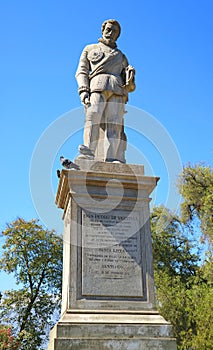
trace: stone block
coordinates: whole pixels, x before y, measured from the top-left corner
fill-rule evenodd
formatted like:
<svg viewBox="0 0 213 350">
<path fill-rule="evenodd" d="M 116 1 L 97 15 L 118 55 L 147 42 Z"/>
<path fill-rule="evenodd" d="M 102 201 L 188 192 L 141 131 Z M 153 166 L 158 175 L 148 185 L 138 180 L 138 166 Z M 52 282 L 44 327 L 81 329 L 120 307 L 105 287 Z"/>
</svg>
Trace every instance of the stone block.
<svg viewBox="0 0 213 350">
<path fill-rule="evenodd" d="M 149 218 L 150 212 L 149 206 L 150 196 L 159 178 L 144 176 L 144 166 L 136 165 L 108 163 L 78 159 L 79 171 L 69 170 L 62 170 L 56 198 L 58 207 L 63 209 L 64 229 L 63 284 L 62 299 L 62 317 L 51 333 L 48 350 L 138 350 L 149 349 L 176 350 L 176 343 L 173 337 L 171 325 L 163 319 L 156 310 L 154 290 L 151 235 Z"/>
</svg>

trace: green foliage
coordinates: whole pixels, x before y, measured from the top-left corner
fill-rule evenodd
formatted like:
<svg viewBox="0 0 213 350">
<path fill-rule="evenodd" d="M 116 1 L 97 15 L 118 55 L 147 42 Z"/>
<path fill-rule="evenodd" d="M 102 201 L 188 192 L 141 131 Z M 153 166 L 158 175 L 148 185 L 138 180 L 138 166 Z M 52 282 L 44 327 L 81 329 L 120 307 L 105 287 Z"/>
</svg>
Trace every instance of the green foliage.
<svg viewBox="0 0 213 350">
<path fill-rule="evenodd" d="M 199 349 L 212 350 L 213 348 L 213 285 L 212 270 L 213 266 L 212 261 L 206 261 L 204 265 L 200 268 L 199 272 L 196 277 L 193 284 L 187 294 L 187 304 L 191 320 L 194 324 L 195 331 L 193 336 L 191 339 L 191 348 L 195 349 Z"/>
<path fill-rule="evenodd" d="M 14 332 L 20 343 L 19 350 L 32 350 L 41 349 L 46 333 L 46 327 L 52 324 L 51 320 L 53 312 L 57 310 L 60 305 L 61 289 L 62 267 L 62 239 L 53 231 L 48 231 L 38 224 L 37 220 L 26 221 L 20 218 L 9 224 L 3 234 L 6 238 L 3 248 L 3 255 L 0 261 L 0 268 L 7 273 L 13 273 L 19 288 L 18 290 L 11 290 L 5 292 L 1 302 L 0 315 L 2 320 L 6 323 L 12 324 Z"/>
<path fill-rule="evenodd" d="M 182 223 L 178 217 L 173 215 L 169 210 L 163 207 L 158 207 L 153 210 L 151 217 L 151 226 L 153 241 L 153 257 L 156 270 L 161 270 L 166 271 L 168 275 L 172 276 L 179 275 L 183 280 L 183 282 L 188 275 L 194 275 L 196 270 L 197 264 L 199 259 L 198 255 L 191 252 L 194 246 L 187 236 L 186 231 L 187 227 Z"/>
<path fill-rule="evenodd" d="M 19 343 L 12 334 L 11 328 L 7 326 L 1 325 L 0 326 L 0 350 L 4 350 L 8 349 L 13 350 L 19 350 Z"/>
<path fill-rule="evenodd" d="M 157 299 L 157 306 L 161 314 L 172 323 L 175 336 L 177 340 L 179 350 L 199 350 L 203 349 L 208 350 L 213 349 L 213 320 L 212 316 L 213 294 L 213 288 L 212 273 L 213 265 L 211 255 L 201 264 L 198 246 L 198 242 L 192 242 L 189 238 L 189 226 L 181 222 L 179 218 L 173 215 L 166 208 L 160 207 L 154 209 L 151 217 L 151 221 L 153 240 L 153 249 L 155 280 Z"/>
<path fill-rule="evenodd" d="M 180 176 L 178 185 L 180 193 L 183 197 L 183 201 L 181 205 L 182 218 L 184 222 L 191 222 L 196 215 L 200 221 L 201 230 L 204 236 L 209 238 L 211 242 L 213 238 L 213 170 L 208 166 L 197 165 L 193 166 L 189 165 L 183 169 L 183 171 Z"/>
</svg>

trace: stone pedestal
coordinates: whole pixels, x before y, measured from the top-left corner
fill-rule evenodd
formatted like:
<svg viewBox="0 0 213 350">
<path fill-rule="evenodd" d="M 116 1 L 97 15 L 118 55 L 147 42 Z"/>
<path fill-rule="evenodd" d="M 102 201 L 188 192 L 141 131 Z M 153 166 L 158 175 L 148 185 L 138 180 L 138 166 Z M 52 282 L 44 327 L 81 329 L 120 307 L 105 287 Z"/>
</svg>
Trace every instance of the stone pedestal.
<svg viewBox="0 0 213 350">
<path fill-rule="evenodd" d="M 63 274 L 62 315 L 60 320 L 51 332 L 48 350 L 152 350 L 162 349 L 171 350 L 176 350 L 176 343 L 172 335 L 171 325 L 158 314 L 155 307 L 151 238 L 149 219 L 149 196 L 156 186 L 158 178 L 144 176 L 143 166 L 78 160 L 80 171 L 68 170 L 62 170 L 56 200 L 58 207 L 64 209 L 64 259 Z"/>
</svg>

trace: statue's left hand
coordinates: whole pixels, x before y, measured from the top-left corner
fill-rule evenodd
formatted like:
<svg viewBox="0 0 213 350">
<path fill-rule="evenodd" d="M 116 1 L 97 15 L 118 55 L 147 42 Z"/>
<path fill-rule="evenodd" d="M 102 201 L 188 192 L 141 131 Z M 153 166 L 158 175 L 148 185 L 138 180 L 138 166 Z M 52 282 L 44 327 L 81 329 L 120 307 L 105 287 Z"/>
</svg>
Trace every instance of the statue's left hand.
<svg viewBox="0 0 213 350">
<path fill-rule="evenodd" d="M 129 65 L 128 65 L 126 69 L 127 80 L 126 82 L 127 84 L 134 79 L 135 73 L 136 75 L 135 68 L 133 66 Z"/>
<path fill-rule="evenodd" d="M 128 65 L 125 70 L 125 76 L 126 80 L 125 82 L 125 86 L 128 92 L 130 92 L 134 91 L 136 87 L 135 84 L 135 70 L 133 66 L 129 65 Z"/>
</svg>

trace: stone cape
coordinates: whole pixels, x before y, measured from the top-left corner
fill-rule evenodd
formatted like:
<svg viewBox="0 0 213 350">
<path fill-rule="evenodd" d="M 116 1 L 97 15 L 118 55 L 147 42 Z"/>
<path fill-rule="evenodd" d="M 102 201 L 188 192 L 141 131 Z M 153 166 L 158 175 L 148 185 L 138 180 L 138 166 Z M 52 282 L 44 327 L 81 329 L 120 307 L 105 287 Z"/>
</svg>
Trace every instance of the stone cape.
<svg viewBox="0 0 213 350">
<path fill-rule="evenodd" d="M 157 184 L 158 178 L 145 176 L 143 166 L 138 165 L 118 164 L 82 160 L 78 160 L 80 171 L 62 170 L 56 200 L 58 207 L 64 209 L 64 256 L 62 306 L 62 317 L 51 332 L 48 350 L 134 350 L 176 350 L 176 343 L 173 337 L 171 325 L 160 316 L 156 309 L 155 303 L 149 216 L 149 196 Z"/>
</svg>

